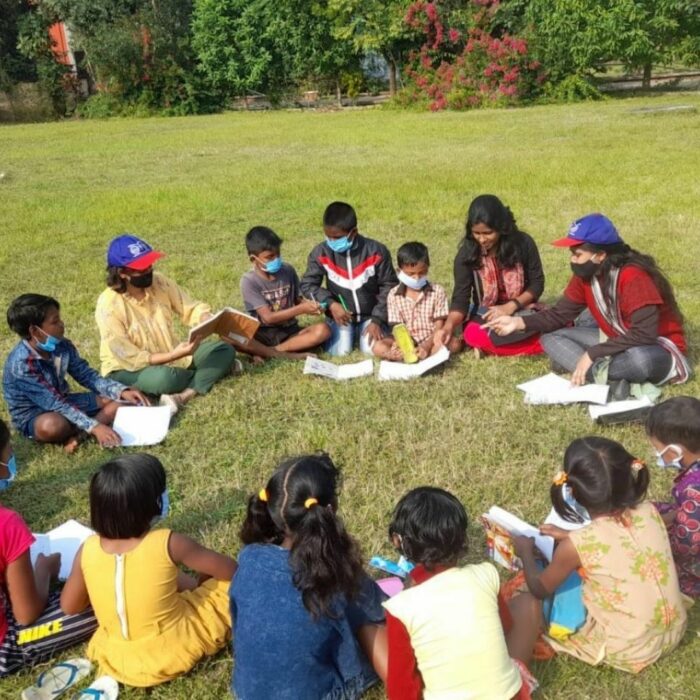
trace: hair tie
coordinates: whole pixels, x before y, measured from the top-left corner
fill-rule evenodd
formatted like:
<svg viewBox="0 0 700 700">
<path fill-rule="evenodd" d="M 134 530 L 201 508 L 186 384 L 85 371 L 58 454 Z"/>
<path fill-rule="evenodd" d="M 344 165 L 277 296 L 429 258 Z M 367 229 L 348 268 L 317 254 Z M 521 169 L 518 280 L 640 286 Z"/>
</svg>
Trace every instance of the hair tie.
<svg viewBox="0 0 700 700">
<path fill-rule="evenodd" d="M 568 481 L 568 477 L 566 472 L 559 470 L 553 478 L 553 485 L 560 486 L 564 484 Z"/>
<path fill-rule="evenodd" d="M 304 506 L 307 510 L 318 504 L 318 500 L 314 497 L 310 497 L 305 500 L 304 505 Z"/>
<path fill-rule="evenodd" d="M 258 494 L 258 497 L 260 501 L 267 502 L 268 500 L 268 494 L 265 488 L 261 488 Z"/>
<path fill-rule="evenodd" d="M 631 468 L 636 478 L 639 472 L 646 467 L 646 463 L 638 459 L 634 459 L 631 464 Z"/>
</svg>

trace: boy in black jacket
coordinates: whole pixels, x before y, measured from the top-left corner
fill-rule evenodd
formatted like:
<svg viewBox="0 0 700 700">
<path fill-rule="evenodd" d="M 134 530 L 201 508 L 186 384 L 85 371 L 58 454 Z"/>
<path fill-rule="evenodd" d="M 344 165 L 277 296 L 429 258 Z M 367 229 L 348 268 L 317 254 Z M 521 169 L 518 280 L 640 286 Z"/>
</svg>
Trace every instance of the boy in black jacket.
<svg viewBox="0 0 700 700">
<path fill-rule="evenodd" d="M 358 338 L 360 350 L 370 355 L 373 342 L 384 337 L 387 331 L 387 314 L 386 301 L 389 290 L 398 284 L 388 249 L 383 245 L 358 233 L 356 213 L 350 205 L 342 202 L 333 202 L 325 210 L 323 220 L 325 241 L 314 248 L 308 258 L 307 269 L 301 281 L 302 294 L 326 307 L 330 318 L 331 336 L 326 348 L 329 354 L 338 356 L 350 353 Z M 326 288 L 320 287 L 326 277 Z"/>
</svg>

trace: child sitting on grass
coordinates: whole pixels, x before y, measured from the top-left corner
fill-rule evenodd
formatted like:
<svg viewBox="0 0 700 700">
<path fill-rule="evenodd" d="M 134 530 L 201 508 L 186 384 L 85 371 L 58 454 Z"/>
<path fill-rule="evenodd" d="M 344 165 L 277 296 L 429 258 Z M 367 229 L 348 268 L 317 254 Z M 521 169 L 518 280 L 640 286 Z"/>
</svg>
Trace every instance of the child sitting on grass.
<svg viewBox="0 0 700 700">
<path fill-rule="evenodd" d="M 39 553 L 33 567 L 29 550 L 35 539 L 20 515 L 0 505 L 0 638 L 0 677 L 28 668 L 45 661 L 72 646 L 87 640 L 97 627 L 93 612 L 89 608 L 77 615 L 65 616 L 60 609 L 60 591 L 50 589 L 60 570 L 61 555 L 57 553 L 46 555 Z M 7 425 L 0 419 L 0 481 L 12 480 L 17 470 Z"/>
<path fill-rule="evenodd" d="M 90 503 L 91 525 L 97 533 L 86 540 L 77 553 L 70 576 L 61 594 L 61 607 L 67 614 L 81 612 L 91 603 L 100 626 L 87 647 L 87 656 L 99 664 L 100 670 L 124 684 L 140 687 L 154 686 L 188 672 L 202 657 L 214 654 L 225 646 L 230 634 L 230 619 L 228 609 L 228 585 L 237 565 L 233 559 L 207 549 L 188 537 L 165 528 L 153 528 L 154 524 L 170 511 L 164 466 L 153 456 L 142 453 L 119 456 L 104 464 L 93 476 L 90 483 Z M 179 564 L 198 574 L 197 580 L 180 571 Z"/>
<path fill-rule="evenodd" d="M 230 588 L 234 662 L 232 691 L 239 700 L 308 700 L 354 700 L 378 680 L 372 665 L 384 677 L 385 659 L 375 650 L 386 647 L 378 642 L 384 634 L 383 595 L 377 585 L 364 573 L 360 551 L 337 515 L 338 470 L 328 456 L 321 454 L 290 459 L 280 464 L 259 494 L 251 496 L 241 534 L 244 546 L 239 554 L 238 567 Z"/>
<path fill-rule="evenodd" d="M 318 323 L 302 328 L 298 322 L 298 317 L 304 315 L 320 315 L 324 311 L 317 301 L 301 298 L 298 276 L 293 266 L 282 261 L 281 252 L 282 241 L 274 231 L 266 227 L 256 226 L 247 233 L 245 240 L 246 248 L 254 269 L 243 275 L 240 286 L 246 310 L 257 317 L 262 323 L 253 339 L 271 351 L 260 353 L 260 348 L 252 347 L 253 356 L 274 357 L 278 356 L 304 358 L 305 354 L 289 355 L 314 348 L 325 342 L 330 336 L 330 330 L 326 323 Z M 246 351 L 246 346 L 240 346 L 240 350 Z"/>
<path fill-rule="evenodd" d="M 532 679 L 523 661 L 510 657 L 522 631 L 512 624 L 506 641 L 499 611 L 503 604 L 499 598 L 499 576 L 494 566 L 487 562 L 459 567 L 459 561 L 467 551 L 467 515 L 460 501 L 451 494 L 439 488 L 421 487 L 408 492 L 396 505 L 389 531 L 393 545 L 416 566 L 409 575 L 407 588 L 383 604 L 387 612 L 388 659 L 387 694 L 390 700 L 418 700 L 422 698 L 529 698 Z"/>
<path fill-rule="evenodd" d="M 566 639 L 547 638 L 554 649 L 571 655 L 591 665 L 606 664 L 623 671 L 637 673 L 677 647 L 685 632 L 689 599 L 681 593 L 665 526 L 655 507 L 645 499 L 649 481 L 649 470 L 619 443 L 599 436 L 575 439 L 564 452 L 564 469 L 555 475 L 550 491 L 552 504 L 560 517 L 571 522 L 582 522 L 577 505 L 586 509 L 593 521 L 581 529 L 568 531 L 549 525 L 542 526 L 542 532 L 558 540 L 551 563 L 542 571 L 537 565 L 533 538 L 513 536 L 515 551 L 522 560 L 529 591 L 513 598 L 513 603 L 530 602 L 522 608 L 529 612 L 530 625 L 535 635 L 541 624 L 541 601 L 550 596 L 573 571 L 580 569 L 583 601 L 588 616 L 581 627 Z M 573 504 L 565 488 L 571 491 Z"/>
<path fill-rule="evenodd" d="M 422 360 L 436 352 L 444 343 L 435 335 L 442 327 L 448 314 L 448 299 L 442 286 L 428 281 L 430 262 L 428 249 L 423 243 L 411 242 L 401 246 L 397 252 L 397 260 L 399 285 L 390 290 L 387 300 L 388 320 L 390 326 L 402 323 L 406 326 L 416 346 L 418 358 Z M 391 338 L 385 338 L 374 343 L 372 350 L 375 355 L 386 360 L 402 361 L 402 354 L 397 345 Z"/>
<path fill-rule="evenodd" d="M 700 597 L 700 400 L 687 396 L 677 396 L 669 399 L 653 407 L 649 413 L 646 424 L 646 432 L 656 452 L 658 466 L 679 469 L 672 490 L 673 503 L 655 503 L 667 528 L 681 589 L 686 594 L 696 598 Z"/>
<path fill-rule="evenodd" d="M 343 202 L 332 202 L 325 210 L 323 220 L 325 241 L 316 246 L 309 254 L 306 271 L 301 281 L 301 289 L 305 296 L 327 307 L 330 318 L 331 337 L 326 346 L 327 353 L 338 356 L 349 354 L 358 341 L 361 352 L 371 355 L 373 343 L 383 338 L 388 333 L 386 302 L 389 291 L 398 283 L 388 249 L 379 242 L 362 236 L 358 231 L 357 216 L 352 206 Z M 321 286 L 325 278 L 327 285 L 326 289 Z"/>
<path fill-rule="evenodd" d="M 148 405 L 148 400 L 141 392 L 116 381 L 101 377 L 79 354 L 73 343 L 64 337 L 65 326 L 61 319 L 59 302 L 50 297 L 38 294 L 24 294 L 14 300 L 7 311 L 8 326 L 22 339 L 11 352 L 6 361 L 3 374 L 3 393 L 14 425 L 24 436 L 42 443 L 62 443 L 66 452 L 73 452 L 79 443 L 79 430 L 91 434 L 103 448 L 121 444 L 121 437 L 110 428 L 120 401 L 129 403 Z M 68 374 L 89 392 L 72 393 L 66 379 Z"/>
</svg>

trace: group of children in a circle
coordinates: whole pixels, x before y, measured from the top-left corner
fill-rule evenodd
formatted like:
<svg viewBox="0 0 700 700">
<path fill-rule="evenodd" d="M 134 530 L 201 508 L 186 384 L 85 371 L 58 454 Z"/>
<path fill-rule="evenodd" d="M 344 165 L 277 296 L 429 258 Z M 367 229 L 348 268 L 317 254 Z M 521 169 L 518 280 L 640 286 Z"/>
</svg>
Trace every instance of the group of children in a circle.
<svg viewBox="0 0 700 700">
<path fill-rule="evenodd" d="M 62 592 L 49 592 L 60 565 L 56 556 L 39 556 L 33 569 L 28 555 L 33 536 L 19 515 L 0 505 L 0 576 L 5 594 L 0 614 L 0 675 L 15 672 L 90 637 L 87 653 L 105 673 L 130 686 L 152 686 L 189 671 L 198 660 L 223 648 L 233 632 L 233 693 L 239 698 L 353 698 L 382 678 L 390 698 L 448 697 L 527 698 L 534 684 L 528 669 L 542 629 L 542 604 L 574 570 L 582 569 L 586 622 L 567 639 L 547 640 L 550 649 L 636 673 L 676 647 L 685 632 L 687 603 L 700 592 L 700 400 L 678 396 L 651 409 L 646 428 L 660 465 L 679 468 L 671 504 L 647 503 L 649 469 L 616 442 L 594 436 L 573 441 L 551 486 L 552 505 L 562 519 L 577 522 L 585 511 L 592 522 L 572 532 L 542 527 L 558 541 L 552 561 L 542 570 L 529 539 L 514 538 L 525 571 L 522 586 L 504 595 L 492 564 L 459 566 L 466 549 L 467 515 L 456 497 L 428 486 L 410 491 L 397 504 L 389 530 L 391 543 L 414 565 L 407 588 L 388 600 L 365 572 L 360 551 L 338 514 L 338 470 L 328 455 L 305 455 L 284 461 L 248 504 L 237 562 L 167 529 L 152 527 L 170 509 L 164 468 L 148 454 L 123 455 L 107 461 L 89 483 L 92 536 L 83 544 Z M 682 317 L 670 286 L 652 259 L 627 247 L 608 218 L 596 214 L 581 218 L 557 244 L 571 248 L 573 277 L 560 301 L 548 310 L 537 305 L 545 283 L 536 247 L 497 198 L 486 194 L 470 204 L 465 238 L 455 259 L 455 290 L 449 307 L 443 288 L 428 281 L 429 257 L 425 245 L 411 242 L 399 248 L 397 279 L 386 247 L 359 234 L 353 208 L 337 201 L 324 214 L 325 240 L 311 252 L 303 280 L 280 257 L 281 239 L 270 229 L 255 226 L 245 238 L 253 268 L 240 282 L 246 309 L 262 321 L 257 335 L 247 343 L 178 343 L 173 332 L 173 314 L 191 326 L 205 319 L 211 310 L 151 267 L 162 254 L 131 234 L 113 239 L 108 250 L 108 287 L 97 302 L 102 375 L 91 369 L 65 337 L 57 301 L 40 295 L 22 295 L 9 306 L 8 323 L 22 338 L 6 362 L 3 383 L 6 402 L 17 431 L 38 442 L 60 442 L 72 451 L 85 433 L 107 446 L 120 442 L 109 426 L 119 401 L 148 404 L 155 395 L 175 411 L 233 370 L 236 349 L 260 358 L 297 356 L 324 343 L 331 354 L 346 354 L 358 337 L 361 349 L 391 360 L 401 360 L 387 327 L 404 322 L 422 357 L 447 344 L 454 353 L 465 341 L 482 352 L 500 354 L 545 352 L 578 383 L 595 380 L 602 371 L 622 396 L 632 383 L 683 381 L 689 376 Z M 0 423 L 0 489 L 8 486 L 18 470 L 6 424 Z M 325 313 L 329 322 L 300 328 L 298 315 Z M 69 392 L 66 374 L 90 390 L 86 395 Z M 193 570 L 199 578 L 186 576 L 178 566 Z M 587 310 L 588 320 L 568 325 Z"/>
</svg>

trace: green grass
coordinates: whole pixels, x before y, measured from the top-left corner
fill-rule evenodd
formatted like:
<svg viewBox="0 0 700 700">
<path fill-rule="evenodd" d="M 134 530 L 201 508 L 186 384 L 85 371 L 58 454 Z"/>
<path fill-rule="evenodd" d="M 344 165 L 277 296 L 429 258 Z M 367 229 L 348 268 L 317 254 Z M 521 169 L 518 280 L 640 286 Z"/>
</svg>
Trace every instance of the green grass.
<svg viewBox="0 0 700 700">
<path fill-rule="evenodd" d="M 700 119 L 696 113 L 637 116 L 629 110 L 647 105 L 700 104 L 697 94 L 471 113 L 418 114 L 374 110 L 333 113 L 288 112 L 163 119 L 98 121 L 4 127 L 0 129 L 0 225 L 0 309 L 18 294 L 36 290 L 59 298 L 68 334 L 96 366 L 99 340 L 93 317 L 95 300 L 102 289 L 107 240 L 123 231 L 134 231 L 169 254 L 158 268 L 215 307 L 240 304 L 239 279 L 248 266 L 242 238 L 252 224 L 270 225 L 284 237 L 283 256 L 303 272 L 307 253 L 321 237 L 320 220 L 325 204 L 339 198 L 355 204 L 363 232 L 386 243 L 392 251 L 407 240 L 419 239 L 431 246 L 432 278 L 451 288 L 451 267 L 470 199 L 483 192 L 498 193 L 540 245 L 547 277 L 546 300 L 555 299 L 567 280 L 567 255 L 546 243 L 564 234 L 573 218 L 592 211 L 606 212 L 632 246 L 656 256 L 674 284 L 696 348 L 700 339 L 700 188 L 697 165 Z M 385 531 L 393 504 L 410 487 L 432 483 L 456 492 L 473 518 L 496 502 L 537 523 L 548 511 L 548 485 L 570 440 L 588 433 L 610 436 L 653 464 L 651 451 L 639 426 L 593 427 L 583 407 L 526 407 L 514 385 L 548 371 L 544 359 L 488 359 L 478 362 L 464 354 L 439 375 L 408 384 L 359 380 L 343 384 L 303 376 L 299 364 L 272 362 L 225 381 L 182 413 L 166 441 L 153 449 L 168 471 L 174 511 L 168 525 L 235 556 L 246 494 L 258 490 L 281 456 L 325 448 L 344 469 L 342 514 L 367 553 L 390 552 Z M 541 698 L 696 698 L 700 693 L 697 671 L 700 617 L 696 611 L 681 647 L 636 678 L 562 657 L 534 668 L 542 683 Z M 106 454 L 90 443 L 72 457 L 16 439 L 16 450 L 22 472 L 2 503 L 21 512 L 36 532 L 71 518 L 88 519 L 87 481 Z M 210 698 L 225 696 L 231 670 L 230 654 L 222 653 L 184 678 L 153 690 L 151 698 Z M 15 697 L 34 675 L 24 674 L 1 682 L 0 697 Z M 672 475 L 653 469 L 651 497 L 667 496 Z M 473 526 L 471 560 L 482 558 L 483 537 Z M 664 392 L 698 394 L 699 381 Z M 3 357 L 16 341 L 5 331 L 0 339 Z M 121 698 L 146 698 L 144 691 L 123 690 Z"/>
</svg>

